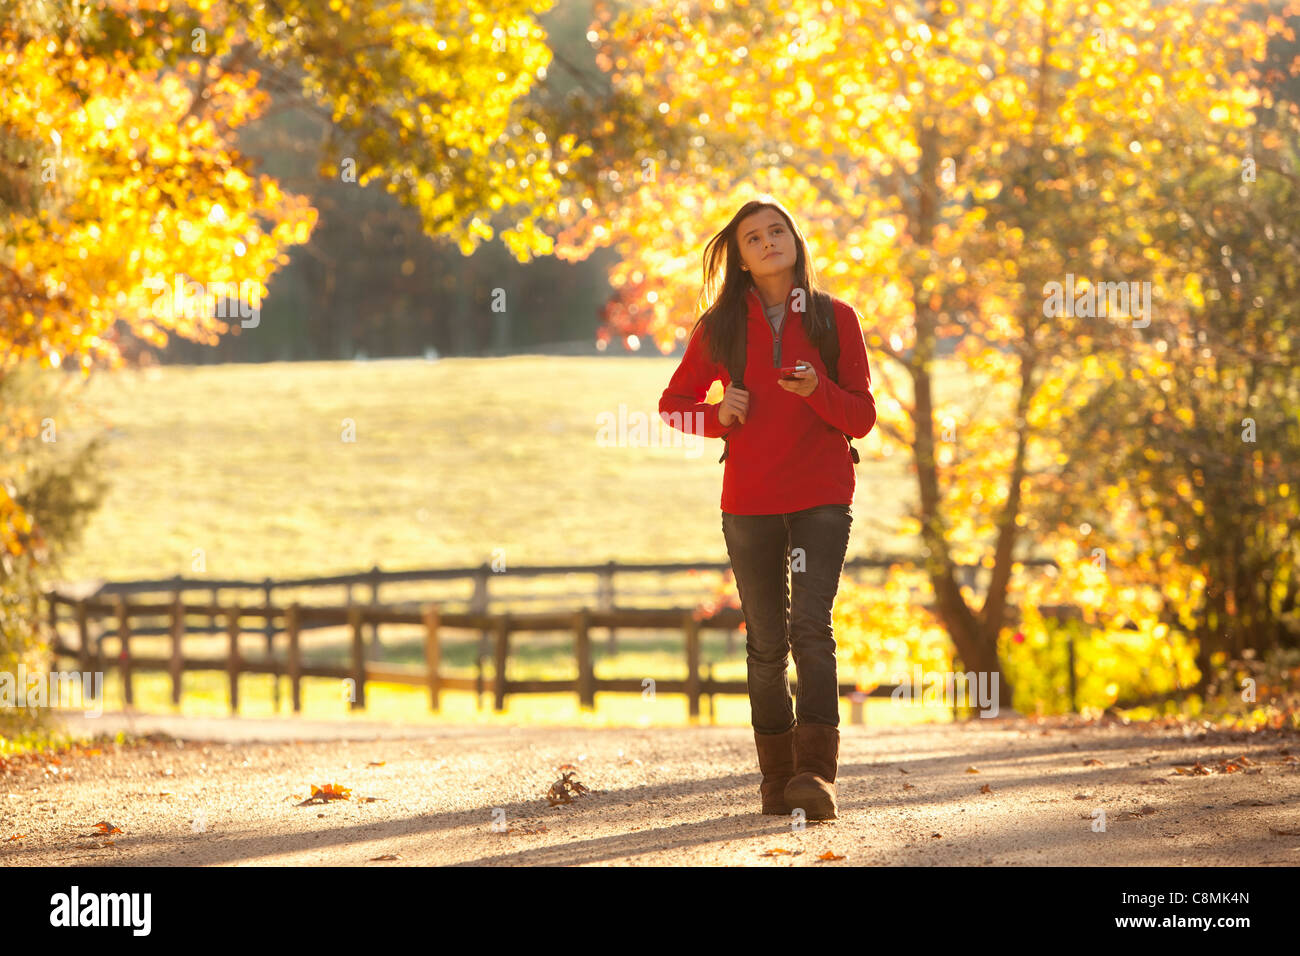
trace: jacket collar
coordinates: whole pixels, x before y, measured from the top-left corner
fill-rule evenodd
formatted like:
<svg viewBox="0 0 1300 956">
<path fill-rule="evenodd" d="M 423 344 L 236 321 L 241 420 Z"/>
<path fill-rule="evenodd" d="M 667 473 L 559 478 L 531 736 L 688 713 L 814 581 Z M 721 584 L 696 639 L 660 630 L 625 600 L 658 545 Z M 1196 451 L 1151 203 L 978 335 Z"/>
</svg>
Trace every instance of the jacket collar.
<svg viewBox="0 0 1300 956">
<path fill-rule="evenodd" d="M 749 314 L 761 317 L 765 317 L 765 308 L 762 300 L 757 291 L 756 287 L 751 285 L 747 291 L 747 299 L 749 303 Z M 787 313 L 788 315 L 790 298 L 794 295 L 795 291 L 800 288 L 797 284 L 793 284 L 786 298 Z"/>
</svg>

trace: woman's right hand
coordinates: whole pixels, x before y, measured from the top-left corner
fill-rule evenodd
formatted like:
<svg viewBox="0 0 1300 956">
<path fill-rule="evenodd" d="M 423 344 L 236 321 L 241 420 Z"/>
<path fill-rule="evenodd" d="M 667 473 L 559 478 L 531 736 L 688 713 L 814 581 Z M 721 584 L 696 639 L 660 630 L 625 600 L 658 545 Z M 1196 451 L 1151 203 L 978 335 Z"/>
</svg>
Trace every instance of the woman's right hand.
<svg viewBox="0 0 1300 956">
<path fill-rule="evenodd" d="M 729 385 L 724 388 L 724 396 L 718 410 L 719 422 L 724 425 L 729 425 L 738 419 L 743 425 L 746 421 L 749 401 L 749 394 L 747 390 Z"/>
</svg>

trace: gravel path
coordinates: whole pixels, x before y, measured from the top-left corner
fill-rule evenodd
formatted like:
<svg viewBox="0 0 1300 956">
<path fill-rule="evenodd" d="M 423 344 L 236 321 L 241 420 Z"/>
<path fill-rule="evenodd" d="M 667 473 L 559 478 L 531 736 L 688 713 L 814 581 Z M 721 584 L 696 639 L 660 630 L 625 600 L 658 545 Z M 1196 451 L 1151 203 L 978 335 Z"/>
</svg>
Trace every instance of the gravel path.
<svg viewBox="0 0 1300 956">
<path fill-rule="evenodd" d="M 58 764 L 40 760 L 0 773 L 0 865 L 631 865 L 1295 865 L 1300 861 L 1300 741 L 1295 734 L 1201 732 L 1198 727 L 1008 719 L 905 728 L 841 726 L 840 820 L 795 829 L 788 819 L 760 816 L 753 733 L 743 728 L 608 729 L 442 725 L 396 726 L 380 723 L 135 717 L 134 730 L 176 735 L 129 745 L 102 744 L 99 754 L 65 755 Z M 590 792 L 553 808 L 544 797 L 566 763 Z M 110 733 L 127 725 L 120 714 L 70 722 L 75 730 Z M 350 787 L 350 798 L 303 806 L 313 784 Z M 110 822 L 120 833 L 93 836 L 98 821 Z M 1178 773 L 1198 762 L 1210 773 Z"/>
</svg>

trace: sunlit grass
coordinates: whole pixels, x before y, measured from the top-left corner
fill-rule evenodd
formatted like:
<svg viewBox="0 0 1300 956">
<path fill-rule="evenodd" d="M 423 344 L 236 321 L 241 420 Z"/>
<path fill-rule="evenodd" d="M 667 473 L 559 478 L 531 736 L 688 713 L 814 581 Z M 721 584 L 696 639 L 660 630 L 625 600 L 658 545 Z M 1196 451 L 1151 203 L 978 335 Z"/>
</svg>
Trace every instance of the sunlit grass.
<svg viewBox="0 0 1300 956">
<path fill-rule="evenodd" d="M 559 607 L 594 605 L 592 577 L 510 578 L 512 565 L 726 559 L 719 509 L 719 440 L 706 440 L 694 456 L 684 447 L 603 447 L 596 442 L 598 415 L 642 414 L 658 429 L 657 403 L 678 358 L 526 357 L 165 367 L 94 376 L 60 435 L 75 442 L 100 424 L 112 428 L 107 470 L 112 489 L 64 571 L 68 580 L 160 577 L 285 578 L 384 568 L 448 567 L 504 559 L 507 573 L 493 576 L 493 594 L 543 594 Z M 913 551 L 916 540 L 886 530 L 910 505 L 914 488 L 900 457 L 885 458 L 875 434 L 855 443 L 863 457 L 849 556 Z M 683 722 L 686 698 L 665 694 L 648 710 L 639 695 L 599 694 L 596 717 L 584 715 L 573 694 L 512 696 L 506 717 L 543 721 Z M 618 652 L 608 653 L 599 630 L 592 637 L 598 677 L 673 679 L 686 676 L 681 632 L 621 634 Z M 571 635 L 521 635 L 513 640 L 508 674 L 515 679 L 576 677 Z M 368 689 L 367 717 L 424 719 L 429 706 L 422 688 L 372 686 Z M 181 713 L 227 713 L 225 674 L 186 673 Z M 745 679 L 743 637 L 728 651 L 724 634 L 704 632 L 701 656 L 719 679 Z M 343 663 L 351 658 L 347 631 L 333 628 L 304 635 L 307 659 Z M 418 630 L 386 629 L 381 659 L 420 665 L 424 652 Z M 304 714 L 348 714 L 336 681 L 305 681 Z M 447 586 L 385 586 L 382 601 L 466 598 L 470 581 Z M 444 673 L 472 676 L 478 642 L 463 632 L 444 642 Z M 164 674 L 136 673 L 136 707 L 170 711 L 170 683 Z M 275 714 L 268 676 L 241 679 L 241 714 Z M 682 578 L 687 598 L 624 599 L 643 582 L 619 580 L 619 604 L 691 606 L 707 580 Z M 499 719 L 476 709 L 472 695 L 446 691 L 443 719 Z M 715 702 L 718 722 L 748 724 L 748 699 L 730 695 Z M 186 637 L 186 656 L 225 657 L 224 637 Z M 133 653 L 167 656 L 166 639 L 138 638 Z M 295 595 L 301 599 L 342 603 L 342 588 Z M 246 633 L 240 647 L 251 660 L 265 653 L 264 642 Z M 909 721 L 917 710 L 886 703 L 880 715 Z M 965 372 L 953 366 L 941 389 L 967 388 Z M 120 699 L 120 678 L 109 675 L 109 699 Z M 286 683 L 279 713 L 289 706 Z"/>
<path fill-rule="evenodd" d="M 387 569 L 476 565 L 499 549 L 508 565 L 624 561 L 725 560 L 719 504 L 723 466 L 717 464 L 721 441 L 705 439 L 696 458 L 680 447 L 602 447 L 596 443 L 597 415 L 642 412 L 658 428 L 657 403 L 677 358 L 504 357 L 500 358 L 165 367 L 93 376 L 60 436 L 75 441 L 101 420 L 113 428 L 108 459 L 112 490 L 66 570 L 71 578 L 135 578 L 191 574 L 200 552 L 207 576 L 248 578 L 304 576 L 366 569 L 377 563 Z M 882 458 L 875 434 L 855 443 L 864 459 L 857 469 L 860 506 L 849 555 L 914 550 L 915 539 L 889 536 L 867 526 L 866 515 L 889 522 L 909 507 L 915 488 L 900 457 Z M 355 442 L 342 441 L 345 419 L 355 425 Z"/>
</svg>

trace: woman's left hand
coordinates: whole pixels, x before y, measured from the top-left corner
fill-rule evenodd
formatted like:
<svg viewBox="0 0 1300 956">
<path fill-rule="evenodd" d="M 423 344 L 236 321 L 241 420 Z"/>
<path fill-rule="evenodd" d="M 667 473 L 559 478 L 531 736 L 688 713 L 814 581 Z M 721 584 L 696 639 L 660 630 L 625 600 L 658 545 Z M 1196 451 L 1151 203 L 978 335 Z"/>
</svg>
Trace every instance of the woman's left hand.
<svg viewBox="0 0 1300 956">
<path fill-rule="evenodd" d="M 794 374 L 798 377 L 794 380 L 778 379 L 778 383 L 786 390 L 803 397 L 808 397 L 816 390 L 818 383 L 817 373 L 813 367 L 809 366 Z"/>
</svg>

